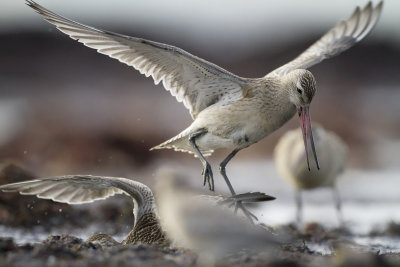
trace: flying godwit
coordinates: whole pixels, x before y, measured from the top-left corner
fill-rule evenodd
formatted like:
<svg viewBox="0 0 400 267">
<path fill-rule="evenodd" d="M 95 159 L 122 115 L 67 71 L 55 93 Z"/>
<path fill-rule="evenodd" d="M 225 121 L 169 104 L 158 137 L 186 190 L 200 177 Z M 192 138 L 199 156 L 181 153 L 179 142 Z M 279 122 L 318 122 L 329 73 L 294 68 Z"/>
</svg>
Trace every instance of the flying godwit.
<svg viewBox="0 0 400 267">
<path fill-rule="evenodd" d="M 67 175 L 33 180 L 9 184 L 0 186 L 0 191 L 9 192 L 18 192 L 24 195 L 35 195 L 40 198 L 54 200 L 52 201 L 73 204 L 78 204 L 89 203 L 98 200 L 104 199 L 117 194 L 125 194 L 131 197 L 134 203 L 133 213 L 134 215 L 134 223 L 133 228 L 125 239 L 122 244 L 140 243 L 152 244 L 164 246 L 170 244 L 170 239 L 175 239 L 172 234 L 172 238 L 168 238 L 162 228 L 159 217 L 155 198 L 151 189 L 144 184 L 127 178 L 95 176 L 89 175 Z M 238 201 L 249 202 L 256 202 L 274 200 L 274 198 L 259 192 L 253 192 L 255 193 L 243 194 L 230 197 L 203 195 L 196 195 L 192 194 L 192 198 L 183 200 L 188 205 L 197 206 L 192 203 L 198 203 L 197 198 L 203 201 L 207 201 L 208 205 L 227 204 L 231 204 Z M 95 234 L 87 239 L 86 241 L 103 243 L 120 244 L 111 237 L 105 234 Z M 227 213 L 228 207 L 220 207 L 220 211 Z M 178 184 L 170 179 L 166 179 L 173 184 Z M 163 181 L 163 176 L 158 178 Z M 167 187 L 166 192 L 172 187 Z M 172 205 L 167 205 L 172 209 Z"/>
<path fill-rule="evenodd" d="M 303 190 L 308 190 L 323 187 L 327 187 L 332 188 L 333 196 L 335 201 L 337 213 L 340 223 L 342 223 L 341 206 L 340 198 L 335 185 L 336 179 L 344 170 L 346 165 L 348 148 L 346 144 L 334 133 L 330 131 L 326 131 L 321 125 L 314 125 L 313 127 L 315 146 L 319 156 L 319 161 L 324 167 L 318 171 L 313 168 L 310 172 L 304 160 L 306 156 L 304 151 L 301 130 L 299 129 L 291 130 L 281 137 L 274 151 L 274 158 L 276 167 L 281 176 L 290 182 L 296 190 L 297 215 L 296 217 L 299 225 L 302 221 L 302 199 L 301 194 Z"/>
<path fill-rule="evenodd" d="M 301 121 L 305 147 L 310 140 L 315 161 L 319 167 L 312 136 L 309 107 L 316 90 L 315 77 L 306 69 L 326 59 L 338 55 L 366 37 L 378 21 L 382 9 L 383 1 L 373 8 L 370 2 L 361 10 L 358 6 L 349 19 L 340 22 L 306 50 L 293 60 L 260 78 L 243 78 L 231 73 L 216 65 L 195 56 L 177 47 L 140 38 L 127 36 L 84 25 L 63 17 L 43 7 L 31 0 L 27 0 L 27 4 L 60 30 L 83 44 L 133 67 L 148 77 L 152 76 L 156 85 L 161 82 L 167 90 L 188 108 L 194 121 L 190 126 L 174 137 L 151 149 L 162 149 L 167 148 L 195 154 L 202 161 L 204 185 L 208 183 L 209 189 L 214 190 L 213 171 L 205 157 L 211 155 L 215 149 L 226 148 L 234 149 L 220 164 L 220 171 L 232 195 L 236 194 L 226 174 L 225 168 L 229 161 L 241 150 L 259 141 L 280 127 L 297 113 Z M 250 219 L 252 215 L 238 201 L 237 205 Z"/>
</svg>

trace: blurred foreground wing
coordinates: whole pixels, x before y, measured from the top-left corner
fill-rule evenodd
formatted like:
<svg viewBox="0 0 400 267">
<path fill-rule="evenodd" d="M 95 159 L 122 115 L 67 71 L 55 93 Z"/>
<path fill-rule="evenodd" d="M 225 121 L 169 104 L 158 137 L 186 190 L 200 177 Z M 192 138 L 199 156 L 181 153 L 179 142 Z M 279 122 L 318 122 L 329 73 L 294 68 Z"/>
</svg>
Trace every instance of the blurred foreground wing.
<svg viewBox="0 0 400 267">
<path fill-rule="evenodd" d="M 147 77 L 152 76 L 156 85 L 162 81 L 165 88 L 176 98 L 178 102 L 183 102 L 186 108 L 188 108 L 194 119 L 200 111 L 209 106 L 221 101 L 234 101 L 243 98 L 244 90 L 243 92 L 241 85 L 245 81 L 237 76 L 212 63 L 206 61 L 176 47 L 152 41 L 101 30 L 78 23 L 58 15 L 46 9 L 33 1 L 27 0 L 27 4 L 60 30 L 68 35 L 73 39 L 78 41 L 89 47 L 96 49 L 98 52 L 119 60 L 121 62 L 133 67 Z"/>
<path fill-rule="evenodd" d="M 282 66 L 268 74 L 267 77 L 272 76 L 282 76 L 296 69 L 306 69 L 328 58 L 338 55 L 351 47 L 368 35 L 376 24 L 380 16 L 383 4 L 383 0 L 373 9 L 372 4 L 370 1 L 361 11 L 359 7 L 357 7 L 352 15 L 349 19 L 340 21 L 335 27 L 330 30 L 317 41 L 295 59 Z"/>
</svg>

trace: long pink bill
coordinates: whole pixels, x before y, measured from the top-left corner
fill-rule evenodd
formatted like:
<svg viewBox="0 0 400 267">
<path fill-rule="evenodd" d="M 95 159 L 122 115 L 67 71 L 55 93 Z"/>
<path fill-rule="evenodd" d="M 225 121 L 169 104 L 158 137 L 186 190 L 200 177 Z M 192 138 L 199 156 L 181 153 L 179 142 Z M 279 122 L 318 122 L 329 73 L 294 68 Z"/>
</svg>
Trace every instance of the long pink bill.
<svg viewBox="0 0 400 267">
<path fill-rule="evenodd" d="M 311 122 L 309 111 L 309 106 L 299 107 L 298 113 L 300 120 L 301 127 L 303 135 L 303 139 L 305 148 L 306 155 L 308 168 L 310 170 L 309 158 L 308 151 L 308 139 L 310 139 L 312 151 L 313 151 L 313 155 L 318 169 L 319 171 L 320 168 L 317 156 L 314 142 L 313 138 Z"/>
</svg>

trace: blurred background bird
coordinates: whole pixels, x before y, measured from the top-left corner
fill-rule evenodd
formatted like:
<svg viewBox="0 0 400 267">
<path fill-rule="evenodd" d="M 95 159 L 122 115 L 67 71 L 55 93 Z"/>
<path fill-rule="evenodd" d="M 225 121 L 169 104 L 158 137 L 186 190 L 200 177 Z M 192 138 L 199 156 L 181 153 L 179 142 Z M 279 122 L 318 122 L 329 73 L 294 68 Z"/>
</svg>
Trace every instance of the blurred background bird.
<svg viewBox="0 0 400 267">
<path fill-rule="evenodd" d="M 348 147 L 340 137 L 334 133 L 326 130 L 319 124 L 314 124 L 313 128 L 315 145 L 319 158 L 321 169 L 309 168 L 305 160 L 306 154 L 303 148 L 304 144 L 303 136 L 300 128 L 288 131 L 280 138 L 274 151 L 274 159 L 275 165 L 281 177 L 291 184 L 295 190 L 297 209 L 296 219 L 298 224 L 302 224 L 302 192 L 323 187 L 327 187 L 332 189 L 338 219 L 341 224 L 343 221 L 341 211 L 341 203 L 339 194 L 336 185 L 336 179 L 344 172 L 347 162 Z"/>
</svg>

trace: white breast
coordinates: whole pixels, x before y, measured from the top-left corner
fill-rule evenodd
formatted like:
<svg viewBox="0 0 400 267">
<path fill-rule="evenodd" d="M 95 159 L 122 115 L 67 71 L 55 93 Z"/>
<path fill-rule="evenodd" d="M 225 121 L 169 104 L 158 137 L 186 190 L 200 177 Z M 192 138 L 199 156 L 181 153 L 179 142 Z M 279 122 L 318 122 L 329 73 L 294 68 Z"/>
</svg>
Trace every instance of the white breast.
<svg viewBox="0 0 400 267">
<path fill-rule="evenodd" d="M 345 167 L 347 159 L 347 147 L 341 139 L 337 135 L 332 132 L 325 131 L 321 126 L 314 126 L 313 130 L 316 149 L 321 168 L 319 171 L 311 161 L 311 171 L 308 170 L 302 134 L 300 128 L 287 132 L 279 141 L 274 152 L 274 158 L 276 167 L 281 176 L 293 184 L 295 188 L 302 189 L 310 189 L 325 186 L 333 186 L 334 182 L 338 175 L 342 173 Z M 311 156 L 311 151 L 308 152 Z"/>
</svg>

